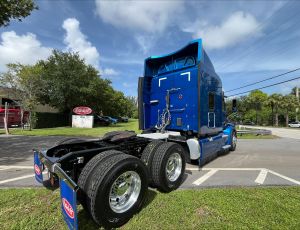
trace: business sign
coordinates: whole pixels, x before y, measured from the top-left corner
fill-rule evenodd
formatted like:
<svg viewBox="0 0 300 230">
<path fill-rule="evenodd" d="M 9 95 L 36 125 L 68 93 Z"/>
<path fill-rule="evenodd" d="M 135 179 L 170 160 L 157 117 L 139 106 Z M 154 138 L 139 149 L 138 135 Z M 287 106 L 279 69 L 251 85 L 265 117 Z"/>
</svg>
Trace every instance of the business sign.
<svg viewBox="0 0 300 230">
<path fill-rule="evenodd" d="M 92 113 L 92 109 L 88 107 L 81 106 L 79 107 L 75 107 L 73 110 L 74 113 L 78 115 L 87 115 Z"/>
<path fill-rule="evenodd" d="M 93 128 L 94 118 L 94 116 L 90 115 L 72 115 L 72 127 L 81 128 Z"/>
</svg>

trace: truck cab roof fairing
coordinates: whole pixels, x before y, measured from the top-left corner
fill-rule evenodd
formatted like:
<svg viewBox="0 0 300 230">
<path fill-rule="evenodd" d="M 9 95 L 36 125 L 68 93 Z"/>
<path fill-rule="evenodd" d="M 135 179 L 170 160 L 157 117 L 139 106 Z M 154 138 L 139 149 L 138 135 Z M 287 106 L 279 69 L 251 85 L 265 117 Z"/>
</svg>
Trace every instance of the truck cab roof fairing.
<svg viewBox="0 0 300 230">
<path fill-rule="evenodd" d="M 165 55 L 153 56 L 148 57 L 150 58 L 145 59 L 145 63 L 144 76 L 147 77 L 151 77 L 155 75 L 157 75 L 157 71 L 160 65 L 169 61 L 188 56 L 193 56 L 195 59 L 196 64 L 198 64 L 201 60 L 203 55 L 202 52 L 202 40 L 200 39 L 196 39 L 198 40 L 194 40 L 189 43 L 184 47 L 174 52 Z"/>
<path fill-rule="evenodd" d="M 196 65 L 200 63 L 201 63 L 202 67 L 206 69 L 206 71 L 212 72 L 215 76 L 216 75 L 215 70 L 206 52 L 203 48 L 202 43 L 202 39 L 198 39 L 190 42 L 187 45 L 180 49 L 174 52 L 165 55 L 151 56 L 146 59 L 145 60 L 144 67 L 145 65 L 144 72 L 144 76 L 147 77 L 152 77 L 156 75 L 160 74 L 158 70 L 162 64 L 173 62 L 181 58 L 186 57 L 193 57 Z M 173 68 L 172 70 L 168 71 L 169 72 L 176 70 L 178 70 Z"/>
</svg>

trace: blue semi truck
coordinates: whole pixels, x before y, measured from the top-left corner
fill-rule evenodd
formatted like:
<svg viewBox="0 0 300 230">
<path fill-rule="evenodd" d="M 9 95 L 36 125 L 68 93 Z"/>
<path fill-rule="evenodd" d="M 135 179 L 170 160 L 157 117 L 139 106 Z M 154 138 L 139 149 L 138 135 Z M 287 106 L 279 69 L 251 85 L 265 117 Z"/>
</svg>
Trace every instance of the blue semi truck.
<svg viewBox="0 0 300 230">
<path fill-rule="evenodd" d="M 44 184 L 49 183 L 53 186 L 59 185 L 61 192 L 61 205 L 64 218 L 69 228 L 78 229 L 77 210 L 77 204 L 81 204 L 86 211 L 97 224 L 109 228 L 122 226 L 136 213 L 141 209 L 149 186 L 164 192 L 169 192 L 178 188 L 183 181 L 186 163 L 195 162 L 201 166 L 216 157 L 220 154 L 235 150 L 237 138 L 234 125 L 226 122 L 224 97 L 221 81 L 214 68 L 202 45 L 202 40 L 198 39 L 191 42 L 182 49 L 164 56 L 151 56 L 145 60 L 144 76 L 139 78 L 138 90 L 139 126 L 143 133 L 137 134 L 132 131 L 116 131 L 107 133 L 99 139 L 91 140 L 72 138 L 61 141 L 55 146 L 47 150 L 34 150 L 34 167 L 36 180 Z M 46 168 L 50 174 L 46 181 L 43 177 L 43 172 Z"/>
</svg>

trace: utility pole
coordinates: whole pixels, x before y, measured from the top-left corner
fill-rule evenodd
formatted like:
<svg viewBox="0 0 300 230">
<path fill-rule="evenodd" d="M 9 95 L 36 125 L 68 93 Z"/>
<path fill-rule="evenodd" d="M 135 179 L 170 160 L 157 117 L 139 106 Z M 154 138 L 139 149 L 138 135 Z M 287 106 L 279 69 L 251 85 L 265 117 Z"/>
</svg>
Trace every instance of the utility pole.
<svg viewBox="0 0 300 230">
<path fill-rule="evenodd" d="M 299 105 L 299 87 L 296 87 L 296 97 Z M 297 107 L 296 110 L 296 120 L 298 123 L 298 115 L 299 107 Z"/>
<path fill-rule="evenodd" d="M 4 122 L 4 126 L 6 134 L 7 135 L 9 135 L 8 120 L 8 104 L 9 103 L 5 102 L 5 111 Z"/>
</svg>

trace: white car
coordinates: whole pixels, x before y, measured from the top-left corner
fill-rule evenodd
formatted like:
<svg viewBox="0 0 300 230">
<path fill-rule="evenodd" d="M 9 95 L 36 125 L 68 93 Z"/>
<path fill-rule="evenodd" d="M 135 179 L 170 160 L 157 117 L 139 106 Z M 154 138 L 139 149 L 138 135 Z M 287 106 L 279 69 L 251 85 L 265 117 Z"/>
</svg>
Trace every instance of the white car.
<svg viewBox="0 0 300 230">
<path fill-rule="evenodd" d="M 289 127 L 298 128 L 300 128 L 300 122 L 292 122 L 288 124 Z"/>
</svg>

